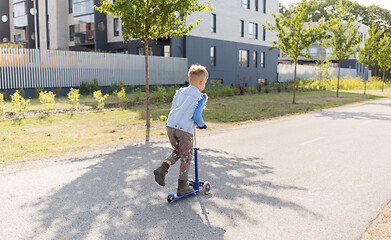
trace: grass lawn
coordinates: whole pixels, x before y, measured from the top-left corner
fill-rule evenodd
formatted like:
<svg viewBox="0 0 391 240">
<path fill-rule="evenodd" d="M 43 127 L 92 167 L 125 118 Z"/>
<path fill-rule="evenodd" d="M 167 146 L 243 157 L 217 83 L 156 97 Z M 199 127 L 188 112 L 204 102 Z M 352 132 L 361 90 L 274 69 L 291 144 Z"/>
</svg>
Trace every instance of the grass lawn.
<svg viewBox="0 0 391 240">
<path fill-rule="evenodd" d="M 27 118 L 19 120 L 0 120 L 0 164 L 8 164 L 16 162 L 35 160 L 63 155 L 72 152 L 109 147 L 115 145 L 143 142 L 145 137 L 145 105 L 125 109 L 117 108 L 98 112 L 94 111 L 86 113 L 55 115 L 44 117 Z M 209 99 L 203 116 L 210 130 L 219 127 L 242 121 L 268 119 L 286 115 L 296 114 L 319 110 L 351 103 L 380 98 L 376 95 L 365 95 L 361 93 L 341 92 L 338 99 L 333 91 L 319 91 L 317 92 L 298 92 L 295 105 L 291 104 L 292 100 L 292 93 L 278 93 L 249 95 Z M 166 134 L 164 122 L 158 120 L 161 115 L 168 115 L 171 103 L 151 104 L 152 127 L 151 131 L 152 141 Z M 56 108 L 67 108 L 73 106 L 64 98 L 56 98 Z M 81 105 L 94 105 L 95 103 L 92 97 L 82 97 L 80 101 Z M 34 110 L 42 109 L 42 105 L 36 100 L 32 100 L 29 109 Z M 117 98 L 109 97 L 105 103 L 115 103 Z M 385 96 L 391 96 L 391 90 L 387 89 Z M 9 102 L 5 104 L 8 111 L 11 107 Z"/>
</svg>

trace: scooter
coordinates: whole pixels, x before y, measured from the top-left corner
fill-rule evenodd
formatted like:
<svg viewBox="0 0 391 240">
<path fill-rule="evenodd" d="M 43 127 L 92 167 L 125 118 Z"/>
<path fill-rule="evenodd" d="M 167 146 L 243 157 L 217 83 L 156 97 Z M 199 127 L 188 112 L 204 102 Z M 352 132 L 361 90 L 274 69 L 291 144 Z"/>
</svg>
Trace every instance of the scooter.
<svg viewBox="0 0 391 240">
<path fill-rule="evenodd" d="M 171 192 L 168 193 L 167 200 L 170 204 L 171 203 L 180 199 L 197 193 L 200 192 L 200 188 L 203 189 L 203 193 L 208 195 L 211 191 L 211 184 L 207 181 L 200 181 L 198 175 L 198 152 L 199 148 L 196 147 L 196 131 L 194 131 L 194 149 L 193 147 L 194 152 L 195 172 L 195 179 L 189 181 L 189 185 L 193 187 L 193 191 L 184 195 L 180 196 Z"/>
</svg>

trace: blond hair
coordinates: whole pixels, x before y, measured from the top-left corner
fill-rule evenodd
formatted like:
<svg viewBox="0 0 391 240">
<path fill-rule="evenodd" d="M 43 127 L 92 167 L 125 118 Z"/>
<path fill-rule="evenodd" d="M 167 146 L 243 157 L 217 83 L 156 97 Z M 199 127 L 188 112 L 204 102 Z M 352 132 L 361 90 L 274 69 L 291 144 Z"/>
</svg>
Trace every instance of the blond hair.
<svg viewBox="0 0 391 240">
<path fill-rule="evenodd" d="M 208 72 L 205 67 L 201 65 L 193 64 L 189 69 L 188 74 L 189 82 L 190 84 L 194 84 L 199 81 L 204 80 L 206 81 L 208 78 Z"/>
</svg>

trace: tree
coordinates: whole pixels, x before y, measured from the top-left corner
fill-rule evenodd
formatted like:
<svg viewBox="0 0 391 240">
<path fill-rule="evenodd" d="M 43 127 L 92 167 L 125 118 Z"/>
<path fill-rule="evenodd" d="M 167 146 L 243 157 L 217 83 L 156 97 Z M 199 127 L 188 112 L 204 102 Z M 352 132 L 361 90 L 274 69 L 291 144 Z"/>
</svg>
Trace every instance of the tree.
<svg viewBox="0 0 391 240">
<path fill-rule="evenodd" d="M 150 131 L 149 91 L 148 54 L 148 43 L 149 41 L 167 37 L 178 37 L 189 33 L 202 20 L 200 19 L 193 23 L 186 23 L 186 17 L 195 12 L 200 12 L 206 10 L 211 10 L 210 2 L 201 5 L 198 0 L 117 0 L 113 2 L 112 0 L 101 0 L 101 7 L 94 6 L 98 11 L 113 15 L 121 19 L 123 27 L 122 34 L 125 42 L 136 39 L 144 43 L 145 49 L 145 73 L 146 95 L 146 143 L 149 143 Z"/>
<path fill-rule="evenodd" d="M 375 24 L 372 24 L 371 28 L 369 32 L 369 37 L 365 39 L 363 48 L 359 49 L 359 61 L 364 64 L 368 66 L 369 65 L 375 64 L 377 60 L 377 53 L 378 55 L 380 45 L 379 44 L 380 36 L 382 35 L 383 31 L 383 30 L 378 31 Z M 364 96 L 366 93 L 366 81 L 368 70 L 365 71 L 366 76 L 364 78 Z"/>
<path fill-rule="evenodd" d="M 362 38 L 358 34 L 359 25 L 356 21 L 356 19 L 352 14 L 345 22 L 343 17 L 347 15 L 351 10 L 352 6 L 348 7 L 342 4 L 342 0 L 340 0 L 334 8 L 335 12 L 326 23 L 327 28 L 328 32 L 327 41 L 322 41 L 321 44 L 324 48 L 329 48 L 331 51 L 331 55 L 338 63 L 338 74 L 337 95 L 338 98 L 339 94 L 340 70 L 342 61 L 347 59 L 351 56 L 355 56 L 357 52 L 357 48 Z"/>
<path fill-rule="evenodd" d="M 390 37 L 387 36 L 389 35 L 385 35 L 380 41 L 378 54 L 377 56 L 377 60 L 379 65 L 382 70 L 383 74 L 383 80 L 382 91 L 384 91 L 385 75 L 386 71 L 388 71 L 391 67 L 391 41 Z"/>
<path fill-rule="evenodd" d="M 292 103 L 295 104 L 296 77 L 297 65 L 299 56 L 301 56 L 312 59 L 309 50 L 313 43 L 320 39 L 322 34 L 323 22 L 314 27 L 312 25 L 312 20 L 307 17 L 310 7 L 316 2 L 313 0 L 308 1 L 304 0 L 294 8 L 289 18 L 286 17 L 282 14 L 278 16 L 272 12 L 271 13 L 275 21 L 274 25 L 268 22 L 267 23 L 267 28 L 268 30 L 277 32 L 278 41 L 273 41 L 270 43 L 274 46 L 270 49 L 278 48 L 288 55 L 287 56 L 293 60 L 295 65 L 294 76 L 293 101 Z M 308 26 L 304 26 L 306 22 L 310 22 Z"/>
</svg>

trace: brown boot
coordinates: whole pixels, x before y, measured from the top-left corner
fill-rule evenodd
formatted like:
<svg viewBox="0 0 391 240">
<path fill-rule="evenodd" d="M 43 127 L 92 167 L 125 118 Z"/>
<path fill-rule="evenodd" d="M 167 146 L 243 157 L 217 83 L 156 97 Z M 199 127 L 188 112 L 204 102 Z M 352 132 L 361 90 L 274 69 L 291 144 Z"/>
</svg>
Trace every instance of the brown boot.
<svg viewBox="0 0 391 240">
<path fill-rule="evenodd" d="M 164 186 L 165 186 L 165 175 L 169 172 L 167 171 L 170 166 L 168 163 L 164 162 L 163 162 L 160 167 L 158 167 L 155 171 L 154 169 L 155 180 L 159 185 Z"/>
<path fill-rule="evenodd" d="M 186 194 L 194 191 L 193 187 L 192 187 L 188 185 L 188 181 L 182 180 L 178 180 L 178 185 L 177 194 L 178 196 L 182 196 Z"/>
</svg>

